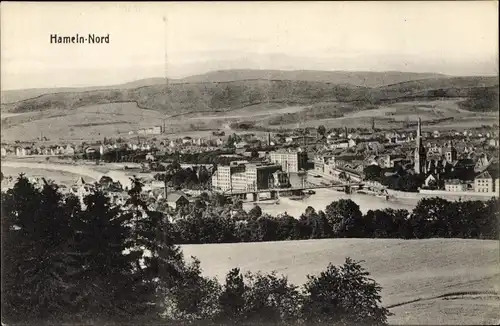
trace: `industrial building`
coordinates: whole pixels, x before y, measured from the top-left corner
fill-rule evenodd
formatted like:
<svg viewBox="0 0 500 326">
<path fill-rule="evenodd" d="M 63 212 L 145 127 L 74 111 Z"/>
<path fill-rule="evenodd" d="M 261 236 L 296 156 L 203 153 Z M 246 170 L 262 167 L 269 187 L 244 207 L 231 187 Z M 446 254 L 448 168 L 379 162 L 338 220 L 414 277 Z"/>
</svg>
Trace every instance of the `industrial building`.
<svg viewBox="0 0 500 326">
<path fill-rule="evenodd" d="M 306 169 L 307 161 L 307 152 L 293 151 L 281 150 L 279 151 L 275 151 L 270 153 L 270 161 L 275 164 L 282 166 L 283 171 L 295 173 Z"/>
<path fill-rule="evenodd" d="M 231 165 L 218 165 L 216 170 L 212 177 L 212 186 L 214 190 L 225 192 L 238 192 L 251 191 L 281 187 L 289 185 L 289 179 L 287 174 L 283 173 L 281 165 L 277 164 L 255 163 L 250 164 L 245 162 L 231 162 Z"/>
</svg>

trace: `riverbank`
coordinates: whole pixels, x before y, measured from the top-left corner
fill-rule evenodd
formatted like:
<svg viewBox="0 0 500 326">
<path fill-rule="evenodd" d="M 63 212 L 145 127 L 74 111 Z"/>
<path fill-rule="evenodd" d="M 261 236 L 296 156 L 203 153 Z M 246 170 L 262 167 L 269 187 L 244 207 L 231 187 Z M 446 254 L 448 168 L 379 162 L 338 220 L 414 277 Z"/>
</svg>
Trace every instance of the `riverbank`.
<svg viewBox="0 0 500 326">
<path fill-rule="evenodd" d="M 386 200 L 385 198 L 370 195 L 354 193 L 349 194 L 331 189 L 316 189 L 314 194 L 301 200 L 294 200 L 284 197 L 280 197 L 279 204 L 275 204 L 263 202 L 262 204 L 256 203 L 244 203 L 243 208 L 248 211 L 255 206 L 255 204 L 259 205 L 264 213 L 275 215 L 286 213 L 294 217 L 299 218 L 304 212 L 308 206 L 313 207 L 316 211 L 323 210 L 332 202 L 342 199 L 350 199 L 360 206 L 361 213 L 365 213 L 371 210 L 390 208 L 397 209 L 406 209 L 410 211 L 417 205 L 419 198 L 398 198 Z"/>
</svg>

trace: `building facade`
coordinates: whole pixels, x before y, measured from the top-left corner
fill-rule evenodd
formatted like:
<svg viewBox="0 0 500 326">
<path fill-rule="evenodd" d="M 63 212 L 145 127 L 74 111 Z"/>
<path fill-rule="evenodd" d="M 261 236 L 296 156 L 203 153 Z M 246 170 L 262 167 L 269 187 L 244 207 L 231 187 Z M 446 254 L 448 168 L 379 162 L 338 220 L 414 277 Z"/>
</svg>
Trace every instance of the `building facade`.
<svg viewBox="0 0 500 326">
<path fill-rule="evenodd" d="M 229 166 L 219 165 L 212 177 L 212 187 L 216 190 L 224 192 L 240 192 L 260 190 L 273 188 L 276 184 L 275 173 L 282 170 L 281 166 L 277 164 L 255 164 L 237 163 L 233 162 Z M 280 181 L 284 181 L 283 176 L 282 175 Z"/>
<path fill-rule="evenodd" d="M 489 173 L 488 171 L 484 171 L 484 172 L 480 174 L 475 178 L 474 182 L 474 186 L 475 192 L 488 193 L 494 192 L 493 191 L 494 187 L 493 183 L 493 179 Z"/>
<path fill-rule="evenodd" d="M 463 192 L 467 191 L 467 184 L 458 180 L 454 180 L 446 180 L 445 183 L 445 191 L 452 192 Z"/>
<path fill-rule="evenodd" d="M 285 172 L 293 172 L 295 173 L 306 169 L 307 161 L 307 152 L 291 151 L 275 151 L 270 153 L 270 161 L 275 164 L 280 165 Z"/>
<path fill-rule="evenodd" d="M 256 190 L 269 189 L 274 187 L 275 182 L 274 177 L 274 173 L 282 169 L 280 165 L 276 164 L 270 164 L 272 165 L 264 164 L 249 164 L 246 168 L 246 180 L 247 190 Z"/>
</svg>

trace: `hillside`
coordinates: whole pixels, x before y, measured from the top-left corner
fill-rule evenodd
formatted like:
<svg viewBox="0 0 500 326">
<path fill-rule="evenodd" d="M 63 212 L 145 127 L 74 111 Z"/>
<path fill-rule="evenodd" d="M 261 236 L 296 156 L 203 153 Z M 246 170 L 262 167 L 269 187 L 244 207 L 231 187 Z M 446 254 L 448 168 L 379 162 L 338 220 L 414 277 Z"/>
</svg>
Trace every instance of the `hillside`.
<svg viewBox="0 0 500 326">
<path fill-rule="evenodd" d="M 313 104 L 323 102 L 357 102 L 362 105 L 417 100 L 430 100 L 444 98 L 467 98 L 478 89 L 487 88 L 488 92 L 493 92 L 493 99 L 498 93 L 498 77 L 462 77 L 460 78 L 435 78 L 396 84 L 375 88 L 347 85 L 339 85 L 326 82 L 278 80 L 247 80 L 211 83 L 172 83 L 168 87 L 164 84 L 147 86 L 136 88 L 124 88 L 104 90 L 93 90 L 82 92 L 65 92 L 42 95 L 34 98 L 2 105 L 2 112 L 19 113 L 55 109 L 66 110 L 91 105 L 122 102 L 135 102 L 140 108 L 155 110 L 170 115 L 184 114 L 190 112 L 207 112 L 228 111 L 259 103 Z M 498 105 L 495 106 L 489 111 L 498 111 Z M 469 109 L 475 110 L 472 104 Z"/>
<path fill-rule="evenodd" d="M 205 275 L 219 278 L 222 282 L 228 270 L 235 267 L 241 268 L 243 272 L 250 271 L 276 272 L 286 275 L 291 282 L 301 286 L 306 280 L 306 274 L 319 274 L 331 262 L 339 266 L 347 256 L 357 260 L 364 260 L 363 265 L 374 279 L 382 285 L 382 302 L 394 315 L 389 320 L 390 324 L 490 324 L 497 321 L 500 304 L 498 283 L 500 279 L 498 241 L 447 239 L 409 240 L 387 239 L 327 239 L 319 240 L 271 242 L 257 243 L 192 245 L 182 246 L 185 257 L 195 256 L 201 260 L 201 266 Z"/>
<path fill-rule="evenodd" d="M 426 73 L 384 72 L 357 72 L 335 71 L 313 71 L 303 70 L 293 71 L 241 69 L 243 70 L 224 70 L 211 72 L 199 75 L 192 76 L 182 79 L 171 79 L 169 83 L 207 83 L 262 79 L 263 80 L 277 80 L 308 81 L 323 82 L 335 84 L 348 84 L 357 86 L 374 87 L 408 81 L 432 78 L 445 77 L 445 75 Z M 153 78 L 143 79 L 118 85 L 87 87 L 43 88 L 32 89 L 10 90 L 1 92 L 1 103 L 8 103 L 15 102 L 39 96 L 45 94 L 68 92 L 82 92 L 95 90 L 126 89 L 165 84 L 167 79 L 159 77 Z"/>
<path fill-rule="evenodd" d="M 100 90 L 123 89 L 135 88 L 165 83 L 165 78 L 151 78 L 147 79 L 143 79 L 122 84 L 117 85 L 86 87 L 73 87 L 51 88 L 37 88 L 2 91 L 0 101 L 2 104 L 16 102 L 40 96 L 45 94 L 62 93 L 70 93 L 94 91 Z"/>
</svg>

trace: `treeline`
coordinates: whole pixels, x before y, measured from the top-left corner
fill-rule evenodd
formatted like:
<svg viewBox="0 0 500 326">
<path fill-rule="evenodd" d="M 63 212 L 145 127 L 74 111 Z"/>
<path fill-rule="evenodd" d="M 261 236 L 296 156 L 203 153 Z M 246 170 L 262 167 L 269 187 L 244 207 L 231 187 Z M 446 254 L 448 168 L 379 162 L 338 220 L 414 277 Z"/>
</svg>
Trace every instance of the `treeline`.
<svg viewBox="0 0 500 326">
<path fill-rule="evenodd" d="M 223 283 L 203 276 L 199 261 L 186 262 L 180 249 L 174 244 L 173 227 L 164 214 L 150 210 L 140 196 L 142 185 L 136 178 L 128 194 L 130 198 L 124 205 L 113 206 L 102 192 L 97 191 L 85 197 L 82 204 L 74 195 L 63 196 L 54 184 L 46 184 L 41 188 L 36 187 L 21 175 L 12 189 L 2 193 L 2 323 L 42 325 L 67 324 L 160 324 L 167 325 L 212 324 L 226 325 L 245 324 L 306 325 L 318 323 L 326 324 L 358 325 L 363 324 L 382 325 L 387 323 L 388 310 L 380 306 L 380 287 L 358 263 L 347 258 L 344 264 L 338 267 L 330 264 L 325 271 L 316 276 L 309 276 L 305 285 L 300 288 L 288 282 L 287 278 L 276 274 L 248 273 L 244 275 L 236 268 L 229 271 Z"/>
<path fill-rule="evenodd" d="M 499 94 L 498 85 L 493 87 L 488 87 L 474 88 L 469 92 L 469 96 L 466 100 L 459 103 L 460 107 L 465 110 L 477 112 L 495 112 L 499 110 Z"/>
<path fill-rule="evenodd" d="M 162 181 L 166 182 L 169 187 L 189 189 L 203 189 L 207 187 L 210 180 L 210 173 L 208 169 L 204 166 L 182 169 L 178 163 L 174 162 L 174 163 L 168 165 L 163 173 L 158 173 L 154 175 L 154 179 L 158 181 Z"/>
<path fill-rule="evenodd" d="M 408 192 L 417 192 L 425 180 L 425 177 L 407 172 L 401 164 L 396 164 L 395 169 L 387 168 L 389 169 L 384 169 L 377 165 L 371 165 L 367 166 L 363 169 L 363 173 L 365 180 L 374 181 L 380 182 L 383 185 L 393 190 Z M 390 173 L 386 175 L 387 171 Z"/>
<path fill-rule="evenodd" d="M 185 244 L 216 243 L 248 242 L 336 238 L 400 238 L 404 239 L 445 238 L 497 239 L 499 230 L 499 203 L 497 198 L 486 201 L 449 201 L 439 198 L 421 199 L 412 212 L 402 209 L 369 210 L 366 214 L 362 214 L 357 204 L 348 198 L 333 202 L 322 211 L 317 212 L 310 206 L 298 219 L 286 214 L 274 217 L 263 213 L 257 205 L 247 213 L 241 207 L 241 203 L 230 204 L 222 197 L 213 197 L 203 196 L 206 198 L 197 200 L 187 206 L 178 208 L 176 212 L 171 212 L 176 243 Z"/>
</svg>

